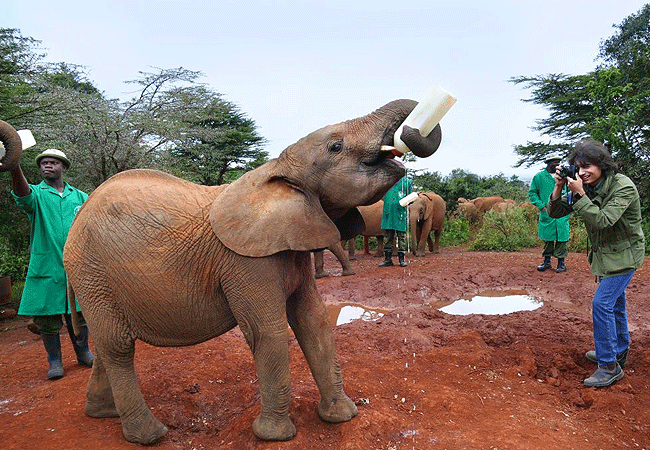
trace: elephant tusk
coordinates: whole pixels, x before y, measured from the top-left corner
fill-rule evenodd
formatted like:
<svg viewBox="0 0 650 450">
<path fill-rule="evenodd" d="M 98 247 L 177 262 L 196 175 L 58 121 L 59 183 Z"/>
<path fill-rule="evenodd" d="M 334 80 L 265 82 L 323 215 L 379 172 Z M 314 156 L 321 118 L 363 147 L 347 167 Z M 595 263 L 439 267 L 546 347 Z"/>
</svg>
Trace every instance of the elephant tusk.
<svg viewBox="0 0 650 450">
<path fill-rule="evenodd" d="M 395 147 L 394 146 L 382 145 L 380 149 L 381 152 L 387 152 L 391 154 L 386 156 L 388 158 L 393 158 L 396 156 L 402 156 L 403 154 Z"/>
</svg>

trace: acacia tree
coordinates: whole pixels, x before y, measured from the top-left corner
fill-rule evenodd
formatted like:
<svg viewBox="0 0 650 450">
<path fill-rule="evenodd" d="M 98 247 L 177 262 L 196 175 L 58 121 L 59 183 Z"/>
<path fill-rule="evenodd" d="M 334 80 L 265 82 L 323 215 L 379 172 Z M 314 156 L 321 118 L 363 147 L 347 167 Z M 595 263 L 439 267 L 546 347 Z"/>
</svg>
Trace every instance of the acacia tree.
<svg viewBox="0 0 650 450">
<path fill-rule="evenodd" d="M 111 176 L 127 169 L 147 167 L 168 170 L 194 181 L 209 184 L 227 182 L 243 172 L 267 160 L 267 153 L 259 148 L 264 141 L 257 133 L 254 122 L 246 117 L 232 104 L 197 81 L 201 73 L 182 69 L 160 69 L 152 73 L 141 72 L 139 78 L 130 82 L 137 87 L 133 98 L 124 102 L 107 98 L 88 80 L 82 67 L 66 63 L 53 64 L 43 62 L 44 55 L 36 53 L 39 41 L 22 37 L 16 29 L 0 29 L 0 118 L 12 124 L 16 129 L 25 128 L 32 130 L 38 145 L 22 153 L 21 165 L 29 181 L 36 184 L 41 180 L 34 162 L 35 153 L 51 147 L 63 149 L 74 162 L 65 178 L 88 193 Z M 0 265 L 1 269 L 8 256 L 15 255 L 28 247 L 29 225 L 24 214 L 13 206 L 9 174 L 0 172 Z"/>
<path fill-rule="evenodd" d="M 236 105 L 223 99 L 221 95 L 199 85 L 196 89 L 171 94 L 180 102 L 185 113 L 183 120 L 185 131 L 178 135 L 168 152 L 168 170 L 186 179 L 205 185 L 218 185 L 232 181 L 243 173 L 260 165 L 268 159 L 268 153 L 260 149 L 266 141 L 257 133 L 255 123 L 243 114 Z"/>
<path fill-rule="evenodd" d="M 650 153 L 649 148 L 650 126 L 650 4 L 616 26 L 618 33 L 601 43 L 599 57 L 602 61 L 601 65 L 587 74 L 571 76 L 562 74 L 554 74 L 531 77 L 515 77 L 510 80 L 514 83 L 521 84 L 532 91 L 531 97 L 523 101 L 544 105 L 550 112 L 549 117 L 538 120 L 534 128 L 552 139 L 550 143 L 529 142 L 525 145 L 516 145 L 514 151 L 520 157 L 516 165 L 530 166 L 542 160 L 550 153 L 568 154 L 573 143 L 584 137 L 590 137 L 605 142 L 622 171 L 632 178 L 639 190 L 646 212 L 650 210 L 650 177 Z"/>
</svg>

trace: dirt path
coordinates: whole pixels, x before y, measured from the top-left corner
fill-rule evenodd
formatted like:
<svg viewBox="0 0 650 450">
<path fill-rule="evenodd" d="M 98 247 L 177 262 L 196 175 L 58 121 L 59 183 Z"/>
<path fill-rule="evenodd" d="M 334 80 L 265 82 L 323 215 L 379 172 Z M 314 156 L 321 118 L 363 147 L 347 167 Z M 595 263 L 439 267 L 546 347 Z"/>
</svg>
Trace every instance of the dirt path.
<svg viewBox="0 0 650 450">
<path fill-rule="evenodd" d="M 251 355 L 238 329 L 203 344 L 187 348 L 157 348 L 137 343 L 136 366 L 142 391 L 149 406 L 170 431 L 154 448 L 167 449 L 533 449 L 650 449 L 650 264 L 647 260 L 628 288 L 628 312 L 633 342 L 624 379 L 608 389 L 583 388 L 582 381 L 596 368 L 582 356 L 592 347 L 590 301 L 596 286 L 583 254 L 568 255 L 568 273 L 537 272 L 534 267 L 540 262 L 539 249 L 514 253 L 479 253 L 447 248 L 440 254 L 410 259 L 409 267 L 378 268 L 378 259 L 362 255 L 352 263 L 358 275 L 342 278 L 333 256 L 326 251 L 326 267 L 332 276 L 316 281 L 325 301 L 336 312 L 343 304 L 356 304 L 387 314 L 375 321 L 358 320 L 336 327 L 335 335 L 347 393 L 359 404 L 359 415 L 348 423 L 333 425 L 322 422 L 317 415 L 318 392 L 295 340 L 291 337 L 292 391 L 291 413 L 298 435 L 290 442 L 261 442 L 251 432 L 251 422 L 259 411 L 259 394 Z M 65 377 L 55 382 L 45 381 L 46 361 L 40 338 L 26 331 L 23 319 L 0 323 L 0 375 L 0 440 L 4 449 L 138 449 L 124 440 L 118 419 L 90 419 L 83 414 L 84 393 L 89 371 L 77 366 L 68 337 L 62 335 Z M 504 315 L 449 315 L 436 310 L 458 298 L 494 291 L 525 291 L 545 303 L 541 308 Z"/>
</svg>

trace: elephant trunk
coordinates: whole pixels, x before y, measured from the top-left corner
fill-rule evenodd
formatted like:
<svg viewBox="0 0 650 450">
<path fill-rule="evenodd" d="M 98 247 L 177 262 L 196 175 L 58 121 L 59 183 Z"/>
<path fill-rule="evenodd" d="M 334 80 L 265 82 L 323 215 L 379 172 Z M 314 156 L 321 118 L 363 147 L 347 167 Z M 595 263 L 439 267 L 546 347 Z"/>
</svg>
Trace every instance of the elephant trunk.
<svg viewBox="0 0 650 450">
<path fill-rule="evenodd" d="M 394 134 L 418 103 L 414 101 L 406 99 L 400 99 L 391 102 L 378 109 L 369 115 L 370 121 L 384 127 L 381 145 L 394 145 Z M 400 137 L 400 138 L 416 156 L 423 158 L 430 156 L 437 150 L 441 142 L 442 135 L 440 126 L 436 125 L 426 138 L 420 135 L 419 131 L 405 126 Z"/>
<path fill-rule="evenodd" d="M 394 134 L 418 103 L 416 101 L 407 99 L 400 99 L 392 101 L 370 113 L 366 118 L 368 122 L 378 128 L 377 132 L 384 135 L 380 145 L 393 145 L 393 140 Z"/>
<path fill-rule="evenodd" d="M 4 121 L 0 120 L 0 141 L 2 145 L 0 149 L 0 172 L 11 170 L 17 166 L 22 152 L 22 143 L 20 137 L 14 128 Z"/>
<path fill-rule="evenodd" d="M 419 241 L 418 230 L 418 221 L 419 215 L 417 211 L 413 211 L 409 210 L 410 218 L 409 216 L 410 226 L 410 230 L 412 246 L 412 250 L 415 255 L 418 246 Z"/>
</svg>

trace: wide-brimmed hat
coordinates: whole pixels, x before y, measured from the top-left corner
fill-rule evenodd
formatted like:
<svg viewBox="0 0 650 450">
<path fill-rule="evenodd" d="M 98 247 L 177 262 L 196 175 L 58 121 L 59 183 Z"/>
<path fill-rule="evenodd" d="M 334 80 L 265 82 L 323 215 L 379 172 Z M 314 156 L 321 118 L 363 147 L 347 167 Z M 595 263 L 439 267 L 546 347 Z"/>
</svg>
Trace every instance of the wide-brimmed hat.
<svg viewBox="0 0 650 450">
<path fill-rule="evenodd" d="M 65 165 L 66 169 L 70 167 L 71 164 L 65 153 L 59 150 L 55 149 L 47 149 L 38 155 L 35 159 L 37 166 L 39 165 L 42 158 L 49 157 L 54 158 L 59 160 Z"/>
<path fill-rule="evenodd" d="M 547 164 L 552 161 L 558 161 L 562 160 L 563 157 L 561 155 L 557 154 L 551 154 L 544 159 L 544 163 L 548 163 Z"/>
</svg>

